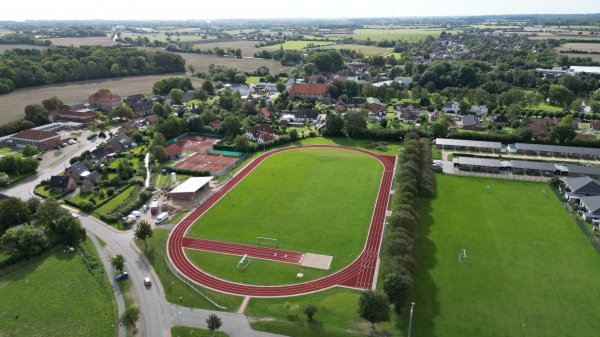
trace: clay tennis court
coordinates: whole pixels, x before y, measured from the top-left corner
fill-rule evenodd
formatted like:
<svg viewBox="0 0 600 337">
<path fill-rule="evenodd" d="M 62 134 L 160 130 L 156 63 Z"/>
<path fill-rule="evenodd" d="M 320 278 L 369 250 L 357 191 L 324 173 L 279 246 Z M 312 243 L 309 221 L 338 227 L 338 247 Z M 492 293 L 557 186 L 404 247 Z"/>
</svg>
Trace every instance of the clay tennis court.
<svg viewBox="0 0 600 337">
<path fill-rule="evenodd" d="M 196 170 L 205 170 L 213 172 L 218 172 L 235 163 L 240 157 L 218 155 L 214 155 L 205 153 L 207 149 L 212 149 L 213 144 L 214 144 L 220 140 L 218 138 L 193 135 L 188 135 L 173 143 L 171 146 L 175 145 L 181 147 L 183 152 L 194 153 L 173 166 L 173 167 Z"/>
</svg>

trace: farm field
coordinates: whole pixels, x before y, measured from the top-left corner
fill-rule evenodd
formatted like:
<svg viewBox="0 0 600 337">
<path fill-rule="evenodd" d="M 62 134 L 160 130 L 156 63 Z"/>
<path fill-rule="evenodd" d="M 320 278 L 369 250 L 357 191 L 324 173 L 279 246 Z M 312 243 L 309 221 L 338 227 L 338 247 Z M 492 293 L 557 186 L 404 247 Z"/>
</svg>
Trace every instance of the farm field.
<svg viewBox="0 0 600 337">
<path fill-rule="evenodd" d="M 170 36 L 166 36 L 165 32 L 159 32 L 144 34 L 134 33 L 130 33 L 126 32 L 121 34 L 122 38 L 129 37 L 135 40 L 139 35 L 143 38 L 147 38 L 151 41 L 157 40 L 161 42 L 168 42 L 167 38 L 170 37 L 170 41 L 179 42 L 186 42 L 197 41 L 202 40 L 202 36 L 198 35 L 179 35 L 173 34 L 177 31 L 173 31 L 169 31 Z M 208 36 L 207 39 L 216 38 Z M 191 31 L 190 29 L 186 31 Z"/>
<path fill-rule="evenodd" d="M 101 266 L 97 270 L 97 275 L 89 273 L 78 252 L 74 254 L 66 253 L 58 248 L 47 257 L 27 264 L 13 271 L 5 273 L 0 277 L 0 323 L 2 336 L 96 336 L 100 337 L 116 335 L 116 314 L 113 305 L 113 297 L 111 288 Z M 89 239 L 85 244 L 88 253 L 96 255 L 92 244 Z"/>
<path fill-rule="evenodd" d="M 382 166 L 378 161 L 366 155 L 352 151 L 336 149 L 300 149 L 280 153 L 268 158 L 215 205 L 191 227 L 187 234 L 192 237 L 254 245 L 260 236 L 278 239 L 278 248 L 282 249 L 334 256 L 328 274 L 341 269 L 354 260 L 363 249 L 382 175 Z M 235 263 L 225 263 L 208 266 L 205 259 L 194 259 L 201 268 L 209 267 L 212 275 L 228 279 L 239 273 Z M 253 273 L 265 275 L 270 273 L 272 263 L 253 263 L 247 270 L 253 269 Z M 297 283 L 296 275 L 298 265 L 288 265 L 285 283 Z M 324 275 L 319 270 L 311 271 L 307 268 L 303 281 Z M 254 281 L 262 283 L 269 282 L 263 278 Z M 252 278 L 250 273 L 247 280 L 239 280 L 245 283 Z M 359 180 L 356 176 L 356 172 L 361 172 Z"/>
<path fill-rule="evenodd" d="M 251 54 L 246 54 L 242 51 L 244 58 L 240 59 L 190 53 L 175 53 L 182 56 L 186 61 L 186 66 L 193 65 L 196 71 L 208 71 L 210 64 L 221 65 L 233 67 L 237 67 L 239 69 L 247 71 L 254 71 L 261 66 L 265 66 L 269 68 L 271 74 L 282 72 L 290 72 L 291 67 L 282 65 L 279 61 L 270 60 L 258 58 L 252 58 L 254 52 Z M 149 89 L 151 89 L 153 83 L 149 83 Z M 200 81 L 202 80 L 198 79 L 196 80 Z"/>
<path fill-rule="evenodd" d="M 100 45 L 105 47 L 108 46 L 112 46 L 120 44 L 111 40 L 110 36 L 106 36 L 104 37 L 90 37 L 80 38 L 72 37 L 64 38 L 55 38 L 43 39 L 46 40 L 50 40 L 54 45 L 61 46 L 72 46 L 77 47 L 89 45 Z"/>
<path fill-rule="evenodd" d="M 413 301 L 417 303 L 412 333 L 425 336 L 543 336 L 553 335 L 570 336 L 585 335 L 600 328 L 600 323 L 595 317 L 594 309 L 600 297 L 600 291 L 596 286 L 600 280 L 600 259 L 546 184 L 437 175 L 437 198 L 419 201 L 421 218 L 416 230 L 415 257 L 420 268 L 414 278 L 415 287 Z M 459 262 L 457 254 L 465 248 L 468 256 L 465 262 Z M 464 209 L 466 199 L 470 205 Z M 486 186 L 491 188 L 485 193 Z"/>
<path fill-rule="evenodd" d="M 399 40 L 407 42 L 414 42 L 424 40 L 429 34 L 434 38 L 438 38 L 443 29 L 429 28 L 424 28 L 408 29 L 402 28 L 404 29 L 360 29 L 354 30 L 354 32 L 351 36 L 356 39 L 365 40 L 369 38 L 374 41 L 391 40 Z"/>
<path fill-rule="evenodd" d="M 380 55 L 389 53 L 393 51 L 393 48 L 384 48 L 375 46 L 371 46 L 352 44 L 331 44 L 333 45 L 324 46 L 320 48 L 327 49 L 348 49 L 352 50 L 359 51 L 365 55 L 369 56 L 376 55 Z"/>
<path fill-rule="evenodd" d="M 241 49 L 243 57 L 252 57 L 259 49 L 254 46 L 259 43 L 258 41 L 236 40 L 226 40 L 224 41 L 219 41 L 211 42 L 213 41 L 208 41 L 201 43 L 194 44 L 193 47 L 194 49 L 207 50 L 217 47 L 227 50 L 227 48 L 237 49 Z"/>
<path fill-rule="evenodd" d="M 335 42 L 331 41 L 332 42 L 324 41 L 286 41 L 285 43 L 264 47 L 267 49 L 279 49 L 282 45 L 284 50 L 287 49 L 291 50 L 293 49 L 297 50 L 298 49 L 307 49 L 307 45 L 312 45 L 312 47 L 308 47 L 309 48 L 335 44 Z"/>
<path fill-rule="evenodd" d="M 600 54 L 582 54 L 568 53 L 563 54 L 566 55 L 570 57 L 571 58 L 589 58 L 593 60 L 594 61 L 600 62 Z"/>
<path fill-rule="evenodd" d="M 591 52 L 600 52 L 600 44 L 596 43 L 566 43 L 557 48 L 553 49 L 556 51 L 562 51 L 577 50 Z"/>
<path fill-rule="evenodd" d="M 0 44 L 0 53 L 4 53 L 6 50 L 17 49 L 15 48 L 28 49 L 36 49 L 41 50 L 46 49 L 49 47 L 33 45 L 17 44 Z"/>
</svg>

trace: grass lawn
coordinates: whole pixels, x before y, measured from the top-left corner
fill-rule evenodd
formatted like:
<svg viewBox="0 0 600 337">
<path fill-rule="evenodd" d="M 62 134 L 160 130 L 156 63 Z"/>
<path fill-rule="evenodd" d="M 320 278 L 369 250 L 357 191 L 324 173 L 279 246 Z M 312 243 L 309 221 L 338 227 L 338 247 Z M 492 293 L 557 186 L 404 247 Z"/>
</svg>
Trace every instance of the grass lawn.
<svg viewBox="0 0 600 337">
<path fill-rule="evenodd" d="M 56 192 L 51 192 L 49 189 L 47 190 L 44 188 L 48 186 L 45 186 L 40 185 L 35 187 L 35 191 L 47 197 L 52 197 L 58 200 L 61 194 L 62 193 Z"/>
<path fill-rule="evenodd" d="M 339 270 L 356 258 L 362 249 L 366 238 L 382 174 L 382 166 L 378 161 L 364 154 L 352 151 L 336 149 L 301 149 L 277 154 L 267 159 L 197 221 L 188 232 L 189 236 L 255 245 L 257 236 L 278 238 L 278 248 L 334 256 L 329 273 Z M 195 263 L 213 275 L 226 278 L 233 277 L 238 271 L 234 264 L 224 263 L 218 264 L 202 259 L 194 259 Z M 272 263 L 265 264 L 257 263 L 250 267 L 256 273 L 266 275 L 271 273 Z M 244 283 L 259 282 L 253 284 L 273 284 L 266 278 L 248 278 Z M 286 274 L 284 283 L 298 282 L 295 273 Z"/>
<path fill-rule="evenodd" d="M 119 158 L 114 160 L 113 160 L 108 167 L 116 169 L 121 161 L 127 159 L 125 158 Z M 129 159 L 129 160 L 133 165 L 133 167 L 135 171 L 138 167 L 138 166 L 140 159 L 136 157 L 131 158 L 133 159 Z M 143 166 L 143 162 L 142 160 L 142 164 Z"/>
<path fill-rule="evenodd" d="M 183 326 L 175 326 L 171 328 L 171 336 L 175 337 L 190 336 L 216 337 L 228 337 L 229 335 L 221 331 L 213 331 L 205 329 L 198 328 L 194 328 Z"/>
<path fill-rule="evenodd" d="M 317 337 L 338 336 L 368 336 L 372 330 L 371 324 L 359 317 L 357 312 L 358 308 L 359 291 L 343 288 L 334 288 L 317 293 L 295 297 L 281 298 L 252 298 L 247 307 L 245 313 L 249 318 L 253 329 L 291 336 L 313 336 Z M 375 325 L 380 336 L 397 336 L 398 315 L 391 311 L 391 322 L 381 323 Z M 314 321 L 310 322 L 302 311 L 309 303 L 316 306 L 318 310 L 314 317 Z M 299 305 L 299 311 L 297 316 L 288 314 L 282 307 L 287 302 Z"/>
<path fill-rule="evenodd" d="M 175 224 L 179 223 L 183 218 L 184 217 L 186 216 L 189 211 L 187 210 L 181 212 L 174 217 L 169 220 L 168 219 L 168 223 Z"/>
<path fill-rule="evenodd" d="M 168 235 L 168 230 L 160 228 L 155 228 L 153 232 L 153 237 L 147 239 L 148 247 L 146 248 L 143 241 L 136 240 L 134 241 L 140 249 L 146 256 L 157 274 L 164 289 L 166 299 L 170 302 L 186 307 L 199 308 L 213 310 L 221 310 L 191 288 L 185 283 L 175 276 L 166 266 L 165 261 L 166 252 L 164 249 Z M 197 285 L 195 287 L 212 300 L 222 306 L 227 307 L 226 311 L 233 312 L 237 311 L 242 302 L 242 297 L 225 294 L 207 289 Z"/>
<path fill-rule="evenodd" d="M 157 174 L 156 177 L 156 184 L 154 184 L 158 187 L 164 187 L 170 185 L 171 185 L 171 174 Z M 191 176 L 177 173 L 176 176 L 177 181 L 183 181 L 187 180 Z"/>
<path fill-rule="evenodd" d="M 65 253 L 59 248 L 49 256 L 2 275 L 0 279 L 0 336 L 116 336 L 116 313 L 112 303 L 114 299 L 106 276 L 101 269 L 99 276 L 89 273 L 78 252 L 74 254 Z M 89 239 L 85 244 L 88 252 L 96 254 Z"/>
<path fill-rule="evenodd" d="M 416 230 L 416 257 L 420 268 L 414 278 L 414 297 L 410 300 L 417 303 L 413 320 L 413 334 L 421 336 L 581 336 L 600 329 L 600 323 L 595 312 L 600 295 L 597 285 L 600 281 L 600 259 L 546 184 L 437 175 L 437 199 L 419 201 L 421 218 Z M 466 248 L 468 259 L 465 263 L 458 262 L 458 252 Z M 483 192 L 489 184 L 491 192 Z"/>
<path fill-rule="evenodd" d="M 9 154 L 7 153 L 11 152 L 12 148 L 8 147 L 2 147 L 4 148 L 0 148 L 0 154 Z"/>
<path fill-rule="evenodd" d="M 69 200 L 77 204 L 82 201 L 91 201 L 89 200 L 92 196 L 96 201 L 97 203 L 102 201 L 107 198 L 100 198 L 100 196 L 93 193 L 78 193 L 73 196 L 74 197 L 69 198 Z M 102 188 L 103 189 L 106 193 L 106 188 Z"/>
</svg>

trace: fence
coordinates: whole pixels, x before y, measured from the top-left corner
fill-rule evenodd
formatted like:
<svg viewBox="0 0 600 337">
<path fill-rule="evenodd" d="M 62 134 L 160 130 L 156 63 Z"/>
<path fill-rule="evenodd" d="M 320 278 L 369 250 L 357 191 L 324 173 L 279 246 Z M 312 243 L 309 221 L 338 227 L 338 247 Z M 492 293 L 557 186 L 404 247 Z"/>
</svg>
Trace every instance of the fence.
<svg viewBox="0 0 600 337">
<path fill-rule="evenodd" d="M 241 152 L 230 151 L 214 150 L 209 149 L 205 151 L 208 154 L 215 155 L 219 155 L 235 157 L 241 157 L 245 154 Z"/>
<path fill-rule="evenodd" d="M 223 138 L 223 135 L 214 133 L 206 133 L 190 132 L 186 132 L 186 133 L 166 141 L 166 145 L 170 145 L 179 140 L 189 135 L 204 136 L 206 137 Z"/>
<path fill-rule="evenodd" d="M 211 170 L 210 175 L 217 177 L 220 177 L 225 175 L 240 164 L 241 163 L 248 157 L 248 153 L 244 154 L 234 163 L 230 165 L 221 171 L 213 172 Z"/>
<path fill-rule="evenodd" d="M 227 310 L 227 307 L 222 306 L 217 303 L 210 298 L 200 290 L 196 284 L 191 282 L 184 276 L 180 274 L 178 270 L 174 268 L 164 252 L 166 251 L 165 243 L 163 240 L 163 249 L 162 247 L 164 262 L 168 269 L 173 275 L 186 284 L 187 284 L 190 289 L 192 289 L 202 296 L 207 300 L 218 308 L 225 310 Z"/>
<path fill-rule="evenodd" d="M 600 254 L 600 244 L 598 241 L 598 239 L 590 229 L 589 224 L 585 222 L 578 217 L 576 212 L 562 195 L 557 186 L 549 183 L 551 189 L 558 198 L 561 203 L 578 226 L 581 232 L 583 233 L 597 253 Z"/>
<path fill-rule="evenodd" d="M 454 172 L 449 174 L 466 176 L 473 177 L 477 177 L 493 179 L 509 180 L 522 181 L 546 182 L 552 177 L 546 176 L 536 176 L 513 174 L 500 174 L 492 173 L 477 171 L 464 171 L 454 170 Z"/>
</svg>

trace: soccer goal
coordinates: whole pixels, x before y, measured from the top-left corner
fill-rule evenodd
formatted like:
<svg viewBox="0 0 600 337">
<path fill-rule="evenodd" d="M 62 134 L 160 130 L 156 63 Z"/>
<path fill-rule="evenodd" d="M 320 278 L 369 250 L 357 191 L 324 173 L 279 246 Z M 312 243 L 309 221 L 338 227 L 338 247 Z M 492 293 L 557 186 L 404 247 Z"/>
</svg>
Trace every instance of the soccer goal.
<svg viewBox="0 0 600 337">
<path fill-rule="evenodd" d="M 461 263 L 466 261 L 467 260 L 467 256 L 466 249 L 462 249 L 459 253 L 458 255 L 458 259 Z"/>
<path fill-rule="evenodd" d="M 251 262 L 251 261 L 250 257 L 249 259 L 246 253 L 238 263 L 236 267 L 243 270 L 244 271 L 246 270 L 248 266 Z"/>
<path fill-rule="evenodd" d="M 277 238 L 263 237 L 259 237 L 261 236 L 257 237 L 257 244 L 261 246 L 274 247 L 278 247 L 278 242 Z"/>
</svg>

